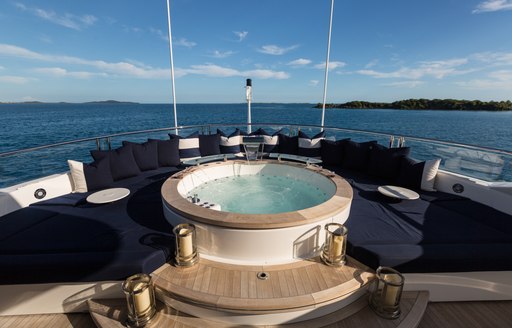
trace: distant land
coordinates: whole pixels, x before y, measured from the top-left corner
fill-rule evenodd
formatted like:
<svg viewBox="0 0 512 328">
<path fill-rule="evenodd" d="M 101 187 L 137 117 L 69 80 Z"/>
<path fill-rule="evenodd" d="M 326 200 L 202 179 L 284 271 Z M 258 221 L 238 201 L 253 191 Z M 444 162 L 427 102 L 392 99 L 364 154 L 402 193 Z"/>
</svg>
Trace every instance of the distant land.
<svg viewBox="0 0 512 328">
<path fill-rule="evenodd" d="M 354 101 L 337 104 L 326 104 L 326 108 L 362 109 L 386 109 L 409 110 L 447 110 L 470 111 L 512 111 L 512 102 L 508 100 L 506 101 L 491 101 L 487 102 L 476 100 L 437 99 L 408 99 L 389 103 L 381 102 Z M 318 103 L 314 108 L 322 108 L 322 104 Z"/>
<path fill-rule="evenodd" d="M 15 102 L 0 102 L 0 104 L 140 104 L 136 102 L 117 101 L 115 100 L 106 100 L 104 101 L 95 101 L 78 103 L 66 102 L 45 102 L 35 101 Z"/>
</svg>

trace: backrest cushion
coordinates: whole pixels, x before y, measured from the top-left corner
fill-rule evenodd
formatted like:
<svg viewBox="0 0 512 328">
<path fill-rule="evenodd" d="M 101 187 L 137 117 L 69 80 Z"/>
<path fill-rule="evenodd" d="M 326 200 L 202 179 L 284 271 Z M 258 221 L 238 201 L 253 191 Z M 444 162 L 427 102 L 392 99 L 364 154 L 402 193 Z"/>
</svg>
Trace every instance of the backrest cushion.
<svg viewBox="0 0 512 328">
<path fill-rule="evenodd" d="M 171 167 L 180 165 L 179 146 L 179 139 L 174 139 L 165 140 L 155 139 L 149 139 L 148 142 L 157 144 L 158 159 L 158 163 L 160 167 Z"/>
<path fill-rule="evenodd" d="M 179 152 L 181 161 L 190 160 L 195 159 L 201 157 L 199 142 L 199 132 L 196 131 L 188 136 L 184 137 L 173 134 L 169 134 L 170 139 L 179 139 Z"/>
<path fill-rule="evenodd" d="M 311 138 L 305 133 L 299 130 L 298 137 L 298 155 L 308 157 L 321 159 L 321 140 L 325 139 L 325 132 L 323 131 L 319 133 Z"/>
<path fill-rule="evenodd" d="M 113 150 L 93 150 L 90 152 L 95 161 L 98 161 L 102 159 L 107 157 L 109 158 L 110 166 L 111 173 L 114 180 L 115 181 L 135 176 L 141 173 L 141 172 L 136 162 L 131 145 L 126 145 Z"/>
<path fill-rule="evenodd" d="M 267 153 L 278 152 L 278 148 L 279 140 L 278 134 L 281 133 L 281 129 L 273 134 L 271 134 L 261 128 L 259 128 L 259 129 L 251 133 L 250 136 L 258 136 L 263 137 L 264 143 L 263 153 Z"/>
<path fill-rule="evenodd" d="M 396 185 L 414 189 L 421 189 L 427 191 L 436 191 L 435 186 L 435 180 L 441 159 L 434 159 L 421 162 L 417 162 L 408 157 L 401 158 L 400 172 L 396 181 Z"/>
<path fill-rule="evenodd" d="M 321 139 L 321 147 L 320 149 L 321 153 L 321 157 L 323 164 L 327 165 L 340 166 L 342 162 L 342 157 L 343 159 L 345 144 L 351 139 L 347 138 L 347 139 L 338 140 L 334 141 L 323 139 Z"/>
<path fill-rule="evenodd" d="M 242 142 L 242 136 L 246 134 L 237 128 L 233 133 L 228 136 L 220 130 L 218 128 L 217 132 L 220 136 L 220 150 L 222 154 L 240 154 L 243 150 L 241 146 Z"/>
<path fill-rule="evenodd" d="M 368 173 L 371 175 L 382 178 L 389 179 L 393 180 L 397 178 L 400 172 L 401 162 L 402 157 L 409 155 L 410 151 L 409 147 L 392 148 L 388 148 L 384 146 L 375 144 L 370 151 L 370 155 L 368 165 Z"/>
<path fill-rule="evenodd" d="M 70 160 L 67 161 L 69 166 L 73 182 L 73 192 L 85 192 L 109 188 L 114 181 L 110 169 L 109 157 L 96 161 L 90 164 L 85 164 L 81 162 Z"/>
<path fill-rule="evenodd" d="M 144 171 L 156 169 L 159 167 L 158 156 L 158 150 L 157 143 L 153 142 L 145 142 L 140 144 L 127 141 L 122 141 L 123 145 L 131 145 L 132 149 L 135 160 L 140 170 Z"/>
<path fill-rule="evenodd" d="M 295 136 L 291 137 L 281 133 L 279 133 L 278 136 L 279 152 L 285 154 L 299 155 L 298 154 L 298 136 Z"/>
<path fill-rule="evenodd" d="M 220 134 L 214 134 L 210 135 L 199 135 L 199 140 L 200 152 L 201 156 L 205 156 L 216 155 L 221 154 L 220 147 Z"/>
<path fill-rule="evenodd" d="M 360 143 L 349 140 L 344 146 L 344 152 L 342 160 L 342 167 L 355 170 L 362 171 L 367 171 L 370 153 L 371 149 L 377 144 L 377 141 L 372 141 L 364 142 Z"/>
</svg>

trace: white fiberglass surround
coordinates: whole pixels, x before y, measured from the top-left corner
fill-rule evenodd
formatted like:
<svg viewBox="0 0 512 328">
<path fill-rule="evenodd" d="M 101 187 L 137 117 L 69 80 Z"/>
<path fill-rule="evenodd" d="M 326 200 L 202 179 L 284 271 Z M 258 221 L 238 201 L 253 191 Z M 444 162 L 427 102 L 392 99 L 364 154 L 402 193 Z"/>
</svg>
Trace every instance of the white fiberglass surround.
<svg viewBox="0 0 512 328">
<path fill-rule="evenodd" d="M 180 213 L 163 201 L 164 213 L 168 221 L 174 226 L 181 223 L 191 223 L 196 226 L 198 250 L 203 257 L 213 260 L 227 263 L 248 264 L 275 264 L 292 262 L 298 259 L 305 259 L 318 255 L 325 238 L 324 226 L 328 223 L 336 222 L 343 224 L 349 216 L 350 206 L 342 206 L 331 215 L 284 227 L 272 228 L 259 228 L 229 227 L 202 222 L 194 219 L 194 205 L 189 213 Z M 305 181 L 313 187 L 317 187 L 332 196 L 328 201 L 336 202 L 338 197 L 340 202 L 352 201 L 335 195 L 337 186 L 327 177 L 308 169 L 282 164 L 244 164 L 237 161 L 230 164 L 204 166 L 183 176 L 177 187 L 179 193 L 184 200 L 189 191 L 203 183 L 224 177 L 236 175 L 246 175 L 262 173 L 289 176 Z M 241 222 L 246 217 L 254 217 L 258 215 L 221 212 L 211 209 L 201 209 L 201 211 L 208 211 L 214 216 L 218 216 L 222 213 L 227 217 L 240 216 Z M 265 217 L 300 215 L 300 211 L 269 215 Z M 315 208 L 324 206 L 320 205 L 305 210 L 310 215 Z"/>
</svg>

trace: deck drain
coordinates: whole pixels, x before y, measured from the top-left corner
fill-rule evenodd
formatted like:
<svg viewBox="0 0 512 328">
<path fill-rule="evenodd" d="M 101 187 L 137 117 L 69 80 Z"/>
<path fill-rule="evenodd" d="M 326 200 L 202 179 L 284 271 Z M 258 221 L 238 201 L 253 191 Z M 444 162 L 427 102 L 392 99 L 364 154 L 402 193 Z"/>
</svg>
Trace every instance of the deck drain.
<svg viewBox="0 0 512 328">
<path fill-rule="evenodd" d="M 269 277 L 269 273 L 265 272 L 258 272 L 257 274 L 257 278 L 261 280 L 267 280 Z"/>
</svg>

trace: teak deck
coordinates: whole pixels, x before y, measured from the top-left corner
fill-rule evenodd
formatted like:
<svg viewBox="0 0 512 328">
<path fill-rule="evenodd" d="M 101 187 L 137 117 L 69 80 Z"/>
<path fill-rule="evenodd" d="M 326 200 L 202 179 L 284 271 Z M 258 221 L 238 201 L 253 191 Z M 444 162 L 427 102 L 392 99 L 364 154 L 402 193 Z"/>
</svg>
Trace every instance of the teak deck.
<svg viewBox="0 0 512 328">
<path fill-rule="evenodd" d="M 335 301 L 341 299 L 358 290 L 374 279 L 374 274 L 367 267 L 348 257 L 347 264 L 341 267 L 329 267 L 322 263 L 318 257 L 311 260 L 282 265 L 262 266 L 244 266 L 227 264 L 201 259 L 197 265 L 187 268 L 181 268 L 166 264 L 152 274 L 157 292 L 175 299 L 200 305 L 205 307 L 247 313 L 256 312 L 261 313 L 265 311 L 272 312 L 288 311 L 292 309 L 315 307 L 321 304 Z M 268 276 L 267 280 L 262 280 L 257 277 L 258 272 L 265 272 Z"/>
</svg>

